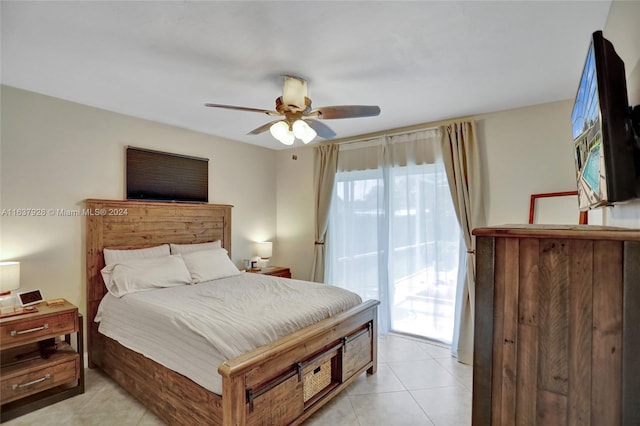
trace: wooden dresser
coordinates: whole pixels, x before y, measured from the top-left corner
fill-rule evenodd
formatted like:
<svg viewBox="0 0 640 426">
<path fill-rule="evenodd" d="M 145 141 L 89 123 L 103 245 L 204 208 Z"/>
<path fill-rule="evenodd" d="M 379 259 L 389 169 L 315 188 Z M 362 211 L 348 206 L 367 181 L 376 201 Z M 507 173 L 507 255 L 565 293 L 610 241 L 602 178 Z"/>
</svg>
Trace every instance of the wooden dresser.
<svg viewBox="0 0 640 426">
<path fill-rule="evenodd" d="M 560 226 L 520 225 L 476 229 L 477 266 L 473 385 L 473 425 L 640 425 L 640 230 L 586 226 Z"/>
</svg>

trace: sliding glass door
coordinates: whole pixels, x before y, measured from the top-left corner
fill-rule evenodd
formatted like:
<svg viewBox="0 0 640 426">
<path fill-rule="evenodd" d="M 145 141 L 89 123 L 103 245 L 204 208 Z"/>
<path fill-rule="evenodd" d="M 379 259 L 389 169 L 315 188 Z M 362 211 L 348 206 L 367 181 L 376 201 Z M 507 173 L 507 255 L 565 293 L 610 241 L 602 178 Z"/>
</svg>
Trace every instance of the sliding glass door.
<svg viewBox="0 0 640 426">
<path fill-rule="evenodd" d="M 327 247 L 326 281 L 355 291 L 365 299 L 374 298 L 380 300 L 380 326 L 382 332 L 389 330 L 425 337 L 451 344 L 452 336 L 458 267 L 460 232 L 442 163 L 419 164 L 388 167 L 382 166 L 374 169 L 338 172 L 331 210 Z"/>
<path fill-rule="evenodd" d="M 390 274 L 388 282 L 390 286 L 390 326 L 391 330 L 422 336 L 451 344 L 452 337 L 458 267 L 460 232 L 443 166 L 439 163 L 400 168 L 392 168 L 389 179 L 392 196 L 390 204 Z"/>
</svg>

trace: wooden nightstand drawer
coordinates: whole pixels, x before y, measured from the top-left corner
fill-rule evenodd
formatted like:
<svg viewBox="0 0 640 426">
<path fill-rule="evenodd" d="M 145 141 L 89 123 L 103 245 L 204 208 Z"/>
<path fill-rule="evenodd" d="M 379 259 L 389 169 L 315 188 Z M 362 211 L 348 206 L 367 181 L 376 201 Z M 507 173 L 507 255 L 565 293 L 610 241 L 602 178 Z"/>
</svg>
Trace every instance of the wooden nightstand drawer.
<svg viewBox="0 0 640 426">
<path fill-rule="evenodd" d="M 48 360 L 39 360 L 36 362 L 30 362 L 31 366 L 27 368 L 16 369 L 12 372 L 3 372 L 0 387 L 0 402 L 4 404 L 44 390 L 52 388 L 59 385 L 78 380 L 80 376 L 79 355 L 73 352 L 69 353 L 57 353 Z"/>
<path fill-rule="evenodd" d="M 4 324 L 0 327 L 0 344 L 3 349 L 16 346 L 43 338 L 72 333 L 77 331 L 77 312 L 72 311 L 55 315 L 38 317 L 29 320 Z"/>
</svg>

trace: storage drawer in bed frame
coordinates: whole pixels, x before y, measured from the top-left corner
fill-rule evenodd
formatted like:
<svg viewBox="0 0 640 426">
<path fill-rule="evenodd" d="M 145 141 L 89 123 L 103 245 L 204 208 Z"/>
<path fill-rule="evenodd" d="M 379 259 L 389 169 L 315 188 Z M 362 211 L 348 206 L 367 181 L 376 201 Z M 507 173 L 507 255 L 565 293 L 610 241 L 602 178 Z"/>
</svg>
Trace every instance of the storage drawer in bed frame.
<svg viewBox="0 0 640 426">
<path fill-rule="evenodd" d="M 304 403 L 302 397 L 303 385 L 298 376 L 297 371 L 293 370 L 277 378 L 257 389 L 247 391 L 247 426 L 260 425 L 283 425 L 291 422 L 303 413 L 304 409 Z"/>
<path fill-rule="evenodd" d="M 305 408 L 314 404 L 314 403 L 340 384 L 341 380 L 340 367 L 340 353 L 341 345 L 338 345 L 298 365 L 298 370 L 302 376 L 303 386 L 303 400 L 305 404 Z"/>
<path fill-rule="evenodd" d="M 371 344 L 372 334 L 371 323 L 368 323 L 367 327 L 360 330 L 343 339 L 342 352 L 342 381 L 346 380 L 365 366 L 372 361 Z"/>
<path fill-rule="evenodd" d="M 294 365 L 287 371 L 267 382 L 248 390 L 246 395 L 247 425 L 279 424 L 287 424 L 297 418 L 306 410 L 321 400 L 334 389 L 357 373 L 365 369 L 372 362 L 371 344 L 372 334 L 372 324 L 368 322 L 367 326 L 343 338 L 316 354 Z"/>
</svg>

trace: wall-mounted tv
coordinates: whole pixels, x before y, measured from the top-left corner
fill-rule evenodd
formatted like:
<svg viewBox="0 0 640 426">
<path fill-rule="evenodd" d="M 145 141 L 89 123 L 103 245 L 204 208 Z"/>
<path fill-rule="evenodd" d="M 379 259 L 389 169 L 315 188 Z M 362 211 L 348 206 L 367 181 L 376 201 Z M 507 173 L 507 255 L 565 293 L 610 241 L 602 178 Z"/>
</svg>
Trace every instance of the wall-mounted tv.
<svg viewBox="0 0 640 426">
<path fill-rule="evenodd" d="M 157 151 L 134 147 L 126 147 L 126 196 L 128 200 L 208 203 L 208 159 Z"/>
<path fill-rule="evenodd" d="M 571 119 L 572 125 L 579 205 L 581 210 L 604 206 L 640 197 L 640 171 L 638 167 L 638 151 L 632 126 L 632 116 L 628 101 L 624 63 L 617 54 L 611 42 L 604 38 L 601 31 L 595 31 L 592 36 L 575 100 Z"/>
</svg>

